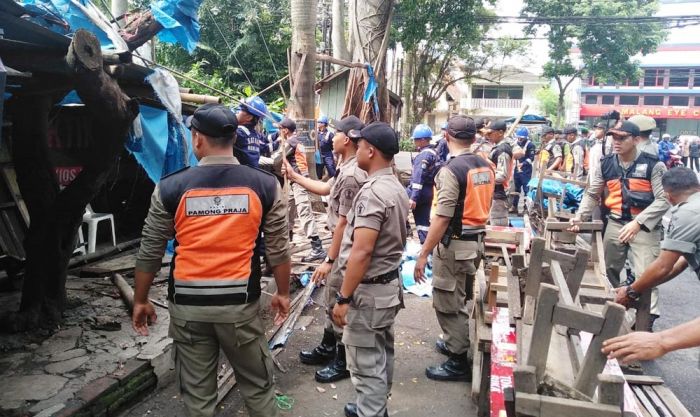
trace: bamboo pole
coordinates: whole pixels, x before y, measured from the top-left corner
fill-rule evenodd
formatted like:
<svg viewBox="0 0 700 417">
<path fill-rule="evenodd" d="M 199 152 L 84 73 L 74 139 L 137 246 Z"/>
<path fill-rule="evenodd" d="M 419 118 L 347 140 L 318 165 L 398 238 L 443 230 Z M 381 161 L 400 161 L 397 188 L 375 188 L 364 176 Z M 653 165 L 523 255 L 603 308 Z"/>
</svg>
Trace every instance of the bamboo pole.
<svg viewBox="0 0 700 417">
<path fill-rule="evenodd" d="M 516 119 L 515 121 L 509 128 L 505 135 L 505 137 L 510 137 L 513 133 L 515 129 L 520 122 L 520 121 L 529 107 L 529 105 L 525 104 L 527 105 L 524 105 L 519 115 Z"/>
<path fill-rule="evenodd" d="M 221 98 L 216 96 L 198 94 L 184 93 L 180 93 L 181 101 L 198 104 L 205 104 L 210 103 L 221 104 Z"/>
</svg>

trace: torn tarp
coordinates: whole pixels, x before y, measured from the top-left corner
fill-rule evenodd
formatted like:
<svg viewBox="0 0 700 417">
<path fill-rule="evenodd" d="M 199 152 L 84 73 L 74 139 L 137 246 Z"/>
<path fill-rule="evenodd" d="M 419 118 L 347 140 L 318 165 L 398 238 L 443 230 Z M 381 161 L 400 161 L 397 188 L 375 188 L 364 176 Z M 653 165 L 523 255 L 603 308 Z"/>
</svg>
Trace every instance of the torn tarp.
<svg viewBox="0 0 700 417">
<path fill-rule="evenodd" d="M 101 29 L 89 18 L 85 14 L 81 8 L 69 0 L 22 0 L 22 4 L 31 14 L 30 20 L 55 32 L 60 34 L 69 36 L 79 29 L 84 29 L 94 34 L 98 39 L 102 47 L 107 49 L 115 47 L 112 41 L 106 32 Z M 89 4 L 89 0 L 75 0 L 85 7 Z"/>
<path fill-rule="evenodd" d="M 150 7 L 152 14 L 156 21 L 162 25 L 164 29 L 159 32 L 158 37 L 161 41 L 169 43 L 178 43 L 184 47 L 190 54 L 194 51 L 199 40 L 200 32 L 200 26 L 198 20 L 198 10 L 201 4 L 202 0 L 156 0 Z"/>
</svg>

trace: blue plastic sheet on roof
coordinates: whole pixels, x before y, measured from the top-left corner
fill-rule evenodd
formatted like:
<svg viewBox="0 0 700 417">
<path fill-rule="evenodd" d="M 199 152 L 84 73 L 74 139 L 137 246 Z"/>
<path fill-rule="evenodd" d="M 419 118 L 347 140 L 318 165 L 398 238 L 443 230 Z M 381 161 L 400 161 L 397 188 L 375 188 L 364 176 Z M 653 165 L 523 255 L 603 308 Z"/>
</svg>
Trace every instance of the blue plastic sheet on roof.
<svg viewBox="0 0 700 417">
<path fill-rule="evenodd" d="M 105 32 L 98 27 L 89 19 L 85 15 L 80 8 L 74 4 L 69 0 L 22 0 L 22 5 L 31 12 L 38 15 L 30 18 L 33 22 L 45 27 L 57 33 L 64 35 L 71 35 L 79 29 L 85 29 L 95 34 L 103 48 L 114 48 L 114 46 Z M 89 3 L 89 0 L 75 0 L 84 6 Z"/>
<path fill-rule="evenodd" d="M 150 7 L 154 18 L 165 28 L 159 32 L 158 37 L 161 41 L 169 43 L 180 43 L 190 54 L 194 51 L 199 40 L 200 32 L 200 26 L 198 20 L 197 13 L 202 1 L 203 0 L 156 0 Z"/>
<path fill-rule="evenodd" d="M 372 66 L 367 63 L 367 69 L 369 77 L 363 98 L 364 102 L 369 102 L 373 97 L 374 101 L 374 109 L 375 115 L 379 116 L 379 110 L 377 93 L 378 84 L 375 78 Z"/>
</svg>

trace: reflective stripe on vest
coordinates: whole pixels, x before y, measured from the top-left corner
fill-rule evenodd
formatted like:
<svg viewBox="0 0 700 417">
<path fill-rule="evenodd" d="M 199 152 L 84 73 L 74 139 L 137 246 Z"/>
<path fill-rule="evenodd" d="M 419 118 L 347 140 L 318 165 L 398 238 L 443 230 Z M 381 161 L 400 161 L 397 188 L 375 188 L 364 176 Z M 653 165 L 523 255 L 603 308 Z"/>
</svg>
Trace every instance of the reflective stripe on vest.
<svg viewBox="0 0 700 417">
<path fill-rule="evenodd" d="M 658 160 L 642 153 L 628 169 L 624 170 L 620 165 L 616 155 L 609 155 L 603 158 L 601 165 L 602 174 L 606 185 L 604 196 L 604 205 L 614 215 L 625 221 L 631 220 L 653 202 L 655 198 L 651 182 L 651 173 Z"/>
</svg>

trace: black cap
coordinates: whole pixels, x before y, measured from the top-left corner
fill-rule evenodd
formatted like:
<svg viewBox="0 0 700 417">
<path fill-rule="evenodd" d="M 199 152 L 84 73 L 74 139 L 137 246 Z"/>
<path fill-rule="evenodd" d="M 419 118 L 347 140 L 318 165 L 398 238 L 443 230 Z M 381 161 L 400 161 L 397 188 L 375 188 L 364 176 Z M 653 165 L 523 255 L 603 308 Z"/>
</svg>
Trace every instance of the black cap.
<svg viewBox="0 0 700 417">
<path fill-rule="evenodd" d="M 399 148 L 398 136 L 391 126 L 383 122 L 374 122 L 359 130 L 354 129 L 347 133 L 350 138 L 356 141 L 360 139 L 360 138 L 365 140 L 385 154 L 392 156 L 398 153 L 400 149 Z"/>
<path fill-rule="evenodd" d="M 471 117 L 461 115 L 457 115 L 449 119 L 448 122 L 447 133 L 452 137 L 463 140 L 473 139 L 476 133 L 477 129 L 475 122 Z"/>
<path fill-rule="evenodd" d="M 554 131 L 552 127 L 550 126 L 543 126 L 541 130 L 541 135 L 545 135 L 550 133 L 554 133 Z"/>
<path fill-rule="evenodd" d="M 634 123 L 627 121 L 623 121 L 620 126 L 609 130 L 609 133 L 622 136 L 630 135 L 634 137 L 639 136 L 640 132 L 639 127 Z"/>
<path fill-rule="evenodd" d="M 606 129 L 607 127 L 605 123 L 601 122 L 600 122 L 595 125 L 595 128 Z"/>
<path fill-rule="evenodd" d="M 481 130 L 485 127 L 486 123 L 484 118 L 478 118 L 474 119 L 475 128 L 477 131 Z"/>
<path fill-rule="evenodd" d="M 206 136 L 218 138 L 233 138 L 238 126 L 238 122 L 236 116 L 229 108 L 219 104 L 209 103 L 198 108 L 193 115 L 188 117 L 184 122 L 189 129 L 194 128 Z"/>
<path fill-rule="evenodd" d="M 285 118 L 278 123 L 277 122 L 277 126 L 281 128 L 286 128 L 293 132 L 296 131 L 296 123 L 292 120 L 288 118 Z"/>
<path fill-rule="evenodd" d="M 353 115 L 345 117 L 336 123 L 334 126 L 337 131 L 342 132 L 347 134 L 352 130 L 362 130 L 365 126 L 363 122 L 357 117 Z"/>
<path fill-rule="evenodd" d="M 505 131 L 507 130 L 507 126 L 505 120 L 500 119 L 502 120 L 495 120 L 489 124 L 488 128 L 492 131 Z"/>
<path fill-rule="evenodd" d="M 578 131 L 576 127 L 572 126 L 568 126 L 564 128 L 563 133 L 566 134 L 574 134 L 578 133 Z"/>
<path fill-rule="evenodd" d="M 561 134 L 563 133 L 561 129 L 554 129 L 552 132 L 555 134 Z"/>
</svg>

